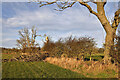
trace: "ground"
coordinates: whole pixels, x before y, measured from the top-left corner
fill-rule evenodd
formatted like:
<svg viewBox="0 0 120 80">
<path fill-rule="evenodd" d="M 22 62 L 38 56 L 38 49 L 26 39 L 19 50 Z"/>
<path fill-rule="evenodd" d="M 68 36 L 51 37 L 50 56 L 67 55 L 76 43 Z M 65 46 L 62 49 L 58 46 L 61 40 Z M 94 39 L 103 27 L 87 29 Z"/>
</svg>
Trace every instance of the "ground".
<svg viewBox="0 0 120 80">
<path fill-rule="evenodd" d="M 69 71 L 71 70 L 64 69 L 60 67 L 44 62 L 40 61 L 36 62 L 4 62 L 2 65 L 2 73 L 3 71 L 2 76 L 2 78 L 85 78 L 85 76 L 81 74 L 75 72 Z"/>
<path fill-rule="evenodd" d="M 23 62 L 17 61 L 13 61 L 11 62 L 3 62 L 2 65 L 2 78 L 85 78 L 89 76 L 89 78 L 94 78 L 92 77 L 101 78 L 111 78 L 111 77 L 115 78 L 116 76 L 116 72 L 113 70 L 109 71 L 111 70 L 108 70 L 104 72 L 100 73 L 96 75 L 94 75 L 91 73 L 83 72 L 83 73 L 79 73 L 72 71 L 68 69 L 63 68 L 57 65 L 51 64 L 47 62 L 40 61 L 32 62 Z M 4 59 L 9 59 L 14 57 L 15 56 L 20 56 L 17 54 L 18 55 L 10 54 L 3 54 L 2 57 Z M 101 54 L 97 54 L 95 55 L 91 55 L 95 57 L 92 58 L 101 59 L 101 56 L 103 56 L 103 54 L 99 55 Z M 81 67 L 84 65 L 79 66 Z M 85 61 L 88 62 L 90 61 Z M 82 70 L 80 71 L 82 72 Z M 89 59 L 89 56 L 88 57 Z"/>
</svg>

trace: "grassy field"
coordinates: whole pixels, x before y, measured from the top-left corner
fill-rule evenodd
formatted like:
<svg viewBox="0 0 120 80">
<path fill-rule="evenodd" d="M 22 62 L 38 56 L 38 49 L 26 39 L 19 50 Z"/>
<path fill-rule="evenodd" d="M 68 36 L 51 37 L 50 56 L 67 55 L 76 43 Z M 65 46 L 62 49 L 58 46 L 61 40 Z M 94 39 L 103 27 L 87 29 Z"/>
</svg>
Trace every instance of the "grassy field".
<svg viewBox="0 0 120 80">
<path fill-rule="evenodd" d="M 21 54 L 2 54 L 2 59 L 11 59 L 11 58 L 19 56 Z"/>
<path fill-rule="evenodd" d="M 71 70 L 64 69 L 55 65 L 54 65 L 44 62 L 38 61 L 40 62 L 4 62 L 2 65 L 2 78 L 81 78 L 86 77 L 81 74 L 79 74 L 75 72 L 69 71 Z"/>
<path fill-rule="evenodd" d="M 91 54 L 91 59 L 97 61 L 99 61 L 103 59 L 104 58 L 104 54 L 102 53 L 98 53 L 100 54 Z M 85 54 L 84 60 L 87 61 L 85 60 L 89 61 L 90 59 L 90 55 L 88 54 L 86 56 Z"/>
<path fill-rule="evenodd" d="M 17 53 L 19 54 L 2 54 L 2 59 L 11 59 L 11 58 L 19 56 L 21 54 Z M 104 54 L 102 53 L 98 53 L 100 54 L 93 54 L 92 53 L 91 58 L 97 60 L 101 60 L 104 56 Z M 89 60 L 90 59 L 90 55 L 86 55 L 85 58 L 85 59 Z"/>
<path fill-rule="evenodd" d="M 113 77 L 117 74 L 115 73 L 117 72 L 108 70 L 108 73 L 110 72 L 110 74 L 108 74 L 106 73 L 107 71 L 105 71 L 101 73 L 97 74 L 99 75 L 94 75 L 91 73 L 86 73 L 88 72 L 80 74 L 67 69 L 62 68 L 58 66 L 45 62 L 40 61 L 36 62 L 22 62 L 14 61 L 12 62 L 3 62 L 2 65 L 2 78 L 85 78 L 86 76 L 86 75 L 90 77 L 91 78 L 95 77 L 100 78 L 106 78 Z M 9 59 L 14 57 L 15 56 L 17 55 L 11 54 L 3 54 L 2 57 L 4 59 Z M 95 55 L 96 54 L 92 55 L 93 60 L 94 59 L 100 60 L 103 58 L 100 56 L 105 56 L 102 54 L 97 54 Z M 87 56 L 85 57 L 89 59 L 89 56 Z M 82 70 L 83 69 L 79 70 L 82 71 Z M 90 61 L 85 61 L 88 62 Z M 17 56 L 19 56 L 18 54 Z"/>
</svg>

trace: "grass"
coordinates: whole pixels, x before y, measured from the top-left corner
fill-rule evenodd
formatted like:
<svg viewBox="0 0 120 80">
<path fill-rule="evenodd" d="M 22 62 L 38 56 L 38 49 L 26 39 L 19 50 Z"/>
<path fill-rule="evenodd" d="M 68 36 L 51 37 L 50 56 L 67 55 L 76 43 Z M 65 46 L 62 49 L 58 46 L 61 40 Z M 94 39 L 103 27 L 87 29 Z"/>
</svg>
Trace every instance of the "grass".
<svg viewBox="0 0 120 80">
<path fill-rule="evenodd" d="M 2 59 L 10 59 L 14 57 L 16 57 L 20 55 L 19 53 L 15 54 L 2 54 Z M 102 53 L 98 53 L 100 54 L 93 54 L 91 55 L 92 59 L 101 60 L 102 58 L 103 56 L 104 58 L 104 54 Z M 85 57 L 86 59 L 90 59 L 90 55 L 86 55 Z"/>
<path fill-rule="evenodd" d="M 98 61 L 102 59 L 102 56 L 91 56 L 92 59 L 96 61 Z M 86 60 L 90 60 L 90 56 L 86 56 L 85 59 Z"/>
<path fill-rule="evenodd" d="M 4 62 L 2 65 L 2 78 L 84 78 L 85 76 L 81 74 L 75 72 L 69 71 L 71 70 L 64 69 L 55 65 L 50 64 L 45 62 L 40 61 L 38 62 Z"/>
<path fill-rule="evenodd" d="M 83 65 L 78 66 L 80 67 L 79 69 L 81 73 L 82 74 L 77 73 L 67 69 L 62 68 L 58 66 L 45 62 L 40 61 L 38 62 L 19 62 L 15 61 L 17 62 L 3 62 L 2 65 L 2 78 L 85 78 L 85 76 L 91 78 L 95 78 L 93 77 L 100 78 L 106 78 L 113 77 L 113 79 L 116 74 L 117 73 L 113 70 L 108 70 L 103 72 L 96 75 L 95 75 L 92 73 L 84 72 L 82 71 L 82 67 Z M 9 59 L 15 56 L 19 56 L 20 55 L 10 54 L 3 54 L 2 57 L 4 59 Z M 105 56 L 102 54 L 96 54 L 92 55 L 92 59 L 93 58 L 101 59 L 101 56 Z M 89 56 L 85 57 L 88 58 L 89 58 Z M 87 60 L 86 62 L 88 62 Z"/>
<path fill-rule="evenodd" d="M 98 61 L 102 59 L 104 56 L 104 54 L 103 53 L 99 53 L 97 54 L 91 54 L 91 58 L 94 60 Z M 90 55 L 89 54 L 85 56 L 85 60 L 89 60 L 90 59 Z"/>
<path fill-rule="evenodd" d="M 17 53 L 19 54 L 2 54 L 2 59 L 11 59 L 11 58 L 19 56 L 21 54 Z"/>
<path fill-rule="evenodd" d="M 107 74 L 106 71 L 102 71 L 104 72 L 99 73 L 96 75 L 93 74 L 95 73 L 86 73 L 86 76 L 90 78 L 116 78 L 115 74 L 118 74 L 113 71 L 110 75 L 108 72 Z"/>
<path fill-rule="evenodd" d="M 14 54 L 2 54 L 2 59 L 8 59 L 12 58 Z"/>
</svg>

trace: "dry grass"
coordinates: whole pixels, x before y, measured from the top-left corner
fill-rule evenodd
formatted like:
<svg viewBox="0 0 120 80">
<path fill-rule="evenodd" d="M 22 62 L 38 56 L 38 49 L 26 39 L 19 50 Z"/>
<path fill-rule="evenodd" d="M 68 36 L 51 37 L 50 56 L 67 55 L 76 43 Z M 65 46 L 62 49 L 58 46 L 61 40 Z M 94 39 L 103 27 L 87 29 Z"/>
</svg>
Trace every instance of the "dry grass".
<svg viewBox="0 0 120 80">
<path fill-rule="evenodd" d="M 86 77 L 90 77 L 94 78 L 99 77 L 103 77 L 101 76 L 108 78 L 109 77 L 116 78 L 118 74 L 117 75 L 118 69 L 118 67 L 114 64 L 103 64 L 102 62 L 96 61 L 85 61 L 79 60 L 72 58 L 63 57 L 59 58 L 53 57 L 55 58 L 51 57 L 47 57 L 45 61 L 49 62 L 49 63 L 57 65 L 64 68 L 69 69 L 76 72 L 81 73 L 83 73 Z M 104 74 L 106 75 L 103 75 Z"/>
</svg>

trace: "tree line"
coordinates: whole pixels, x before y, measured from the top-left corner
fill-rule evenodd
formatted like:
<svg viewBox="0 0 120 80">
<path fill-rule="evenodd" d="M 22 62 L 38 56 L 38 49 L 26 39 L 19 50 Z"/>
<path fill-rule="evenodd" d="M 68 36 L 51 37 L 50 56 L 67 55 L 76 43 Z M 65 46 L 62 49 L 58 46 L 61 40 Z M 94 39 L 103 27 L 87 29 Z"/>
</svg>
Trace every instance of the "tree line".
<svg viewBox="0 0 120 80">
<path fill-rule="evenodd" d="M 79 38 L 71 36 L 65 38 L 61 38 L 57 41 L 55 42 L 51 39 L 48 37 L 47 38 L 48 41 L 44 42 L 43 48 L 42 46 L 41 48 L 37 42 L 36 43 L 36 38 L 37 36 L 41 36 L 42 35 L 37 35 L 37 29 L 34 27 L 30 28 L 32 29 L 25 28 L 19 31 L 19 37 L 20 35 L 19 39 L 16 40 L 18 48 L 2 48 L 2 52 L 5 53 L 22 53 L 20 52 L 25 53 L 32 53 L 32 54 L 36 53 L 40 53 L 42 51 L 47 51 L 51 57 L 61 57 L 63 54 L 63 56 L 72 57 L 81 58 L 85 56 L 86 55 L 92 56 L 91 55 L 91 54 L 104 53 L 105 48 L 104 47 L 102 48 L 97 48 L 96 45 L 97 45 L 94 39 L 95 38 L 87 37 L 79 37 Z M 112 46 L 112 48 L 110 56 L 111 56 L 113 60 L 118 61 L 119 61 L 120 47 L 120 31 L 118 31 L 118 35 L 115 38 L 115 43 L 113 48 Z M 44 36 L 46 36 L 45 34 Z"/>
</svg>

